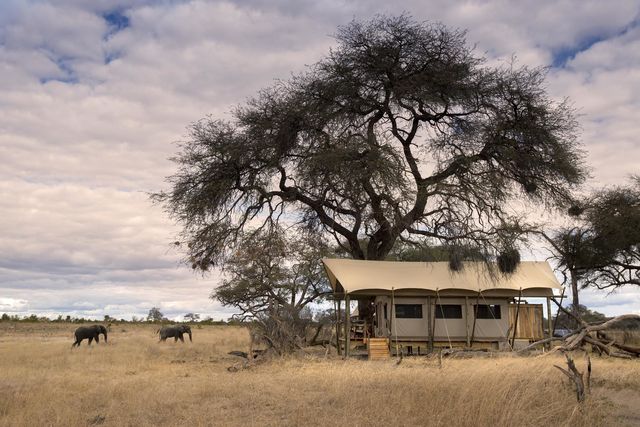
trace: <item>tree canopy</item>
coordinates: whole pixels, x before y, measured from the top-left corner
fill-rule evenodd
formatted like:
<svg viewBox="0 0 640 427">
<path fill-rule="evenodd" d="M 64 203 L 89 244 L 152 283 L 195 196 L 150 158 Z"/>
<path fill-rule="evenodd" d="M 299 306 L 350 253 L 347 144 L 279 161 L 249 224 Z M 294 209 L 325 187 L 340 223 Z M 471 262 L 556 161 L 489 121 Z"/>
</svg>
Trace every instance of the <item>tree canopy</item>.
<svg viewBox="0 0 640 427">
<path fill-rule="evenodd" d="M 354 21 L 338 29 L 335 48 L 302 73 L 265 89 L 247 103 L 236 108 L 230 121 L 206 118 L 194 123 L 175 160 L 179 171 L 169 178 L 171 188 L 154 196 L 183 227 L 181 239 L 193 267 L 204 270 L 228 257 L 249 231 L 284 220 L 333 238 L 351 257 L 359 259 L 384 259 L 398 240 L 488 248 L 495 253 L 512 251 L 521 227 L 506 206 L 515 197 L 548 206 L 562 204 L 584 177 L 582 155 L 576 141 L 576 120 L 569 102 L 553 102 L 544 89 L 545 69 L 514 66 L 491 67 L 467 45 L 464 32 L 436 24 L 417 22 L 407 15 L 395 17 L 378 16 L 367 22 Z"/>
<path fill-rule="evenodd" d="M 329 291 L 328 283 L 322 268 L 321 258 L 328 253 L 328 248 L 312 236 L 288 235 L 281 228 L 257 233 L 246 237 L 223 268 L 223 280 L 221 285 L 214 290 L 212 297 L 219 300 L 223 305 L 232 306 L 240 310 L 239 317 L 243 319 L 254 319 L 273 310 L 283 312 L 282 317 L 297 317 L 303 309 Z"/>
<path fill-rule="evenodd" d="M 162 321 L 165 319 L 163 314 L 158 307 L 152 307 L 149 311 L 147 317 L 147 321 L 158 322 Z"/>
<path fill-rule="evenodd" d="M 322 266 L 321 260 L 330 250 L 318 236 L 296 234 L 292 235 L 280 228 L 268 229 L 243 237 L 242 243 L 226 263 L 223 269 L 224 279 L 221 285 L 214 290 L 211 297 L 220 301 L 223 305 L 236 308 L 240 313 L 233 318 L 255 322 L 263 336 L 279 351 L 289 351 L 307 340 L 307 329 L 312 318 L 311 304 L 318 302 L 331 291 Z"/>
<path fill-rule="evenodd" d="M 192 322 L 196 322 L 200 320 L 200 314 L 191 312 L 184 315 L 184 317 L 185 321 Z"/>
<path fill-rule="evenodd" d="M 630 185 L 616 187 L 598 192 L 588 203 L 584 213 L 587 226 L 591 233 L 592 259 L 584 267 L 584 286 L 592 286 L 600 289 L 615 288 L 626 285 L 635 285 L 640 286 L 640 176 L 632 177 Z"/>
<path fill-rule="evenodd" d="M 626 285 L 640 285 L 640 177 L 633 177 L 628 185 L 602 189 L 586 197 L 570 209 L 569 213 L 575 218 L 573 226 L 563 228 L 547 239 L 552 246 L 560 267 L 566 277 L 570 277 L 576 295 L 578 285 L 584 288 L 590 286 L 601 289 L 613 289 Z M 578 302 L 574 298 L 574 306 Z"/>
<path fill-rule="evenodd" d="M 579 290 L 589 287 L 614 290 L 625 285 L 640 285 L 640 177 L 631 177 L 631 182 L 627 185 L 602 189 L 584 197 L 569 208 L 568 213 L 573 219 L 573 225 L 558 230 L 553 234 L 541 233 L 548 243 L 559 270 L 571 287 L 573 315 L 580 319 L 581 314 L 577 309 L 580 305 Z"/>
</svg>

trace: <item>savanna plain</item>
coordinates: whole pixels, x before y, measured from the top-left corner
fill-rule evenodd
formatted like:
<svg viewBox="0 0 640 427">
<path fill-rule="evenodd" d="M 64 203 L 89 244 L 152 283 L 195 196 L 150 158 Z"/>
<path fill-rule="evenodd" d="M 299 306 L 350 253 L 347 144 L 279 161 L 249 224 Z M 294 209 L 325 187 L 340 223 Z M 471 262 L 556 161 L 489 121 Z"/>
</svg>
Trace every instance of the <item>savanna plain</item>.
<svg viewBox="0 0 640 427">
<path fill-rule="evenodd" d="M 234 326 L 194 326 L 192 343 L 159 342 L 153 325 L 123 324 L 112 325 L 108 342 L 72 349 L 74 324 L 0 322 L 0 426 L 7 426 L 271 426 L 368 425 L 457 426 L 533 426 L 548 425 L 583 426 L 640 425 L 640 361 L 593 357 L 592 390 L 586 401 L 579 405 L 568 381 L 553 365 L 566 366 L 562 356 L 514 357 L 507 355 L 467 359 L 443 359 L 422 357 L 406 358 L 399 365 L 392 361 L 341 360 L 335 353 L 326 354 L 324 350 L 277 359 L 231 373 L 227 368 L 238 364 L 240 358 L 227 354 L 233 350 L 248 351 L 249 335 L 245 328 Z M 574 354 L 579 369 L 585 369 L 584 355 Z"/>
</svg>

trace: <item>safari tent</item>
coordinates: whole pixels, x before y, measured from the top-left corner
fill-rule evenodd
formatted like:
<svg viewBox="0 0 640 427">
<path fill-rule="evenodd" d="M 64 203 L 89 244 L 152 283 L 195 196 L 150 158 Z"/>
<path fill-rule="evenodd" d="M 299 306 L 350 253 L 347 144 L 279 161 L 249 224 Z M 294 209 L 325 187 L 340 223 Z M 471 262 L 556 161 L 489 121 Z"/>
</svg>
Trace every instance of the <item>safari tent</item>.
<svg viewBox="0 0 640 427">
<path fill-rule="evenodd" d="M 465 262 L 461 271 L 451 271 L 448 262 L 411 262 L 367 261 L 347 259 L 324 259 L 323 263 L 337 302 L 345 301 L 342 341 L 347 356 L 353 340 L 384 338 L 392 342 L 399 342 L 408 353 L 438 347 L 480 347 L 502 349 L 511 347 L 516 343 L 528 342 L 543 338 L 543 304 L 526 304 L 526 298 L 547 298 L 547 312 L 550 311 L 550 298 L 561 286 L 547 262 L 521 262 L 513 273 L 507 274 L 500 272 L 497 267 L 481 262 Z M 359 300 L 358 316 L 351 317 L 349 301 Z"/>
</svg>

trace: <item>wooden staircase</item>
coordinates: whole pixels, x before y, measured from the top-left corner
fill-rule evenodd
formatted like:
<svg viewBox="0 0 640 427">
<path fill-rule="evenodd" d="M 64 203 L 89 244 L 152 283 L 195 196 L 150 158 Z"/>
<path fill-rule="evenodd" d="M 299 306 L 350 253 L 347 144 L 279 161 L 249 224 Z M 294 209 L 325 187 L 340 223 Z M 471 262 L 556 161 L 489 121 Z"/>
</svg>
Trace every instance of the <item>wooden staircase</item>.
<svg viewBox="0 0 640 427">
<path fill-rule="evenodd" d="M 389 338 L 368 338 L 367 342 L 368 356 L 368 360 L 387 360 L 390 358 L 389 345 Z"/>
</svg>

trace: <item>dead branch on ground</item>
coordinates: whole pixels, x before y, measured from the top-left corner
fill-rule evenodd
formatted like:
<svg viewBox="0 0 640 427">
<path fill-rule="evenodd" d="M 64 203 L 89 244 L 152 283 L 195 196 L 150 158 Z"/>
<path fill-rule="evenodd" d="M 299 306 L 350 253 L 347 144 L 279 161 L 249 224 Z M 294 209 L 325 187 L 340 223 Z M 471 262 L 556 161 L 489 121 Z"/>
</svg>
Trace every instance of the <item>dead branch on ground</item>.
<svg viewBox="0 0 640 427">
<path fill-rule="evenodd" d="M 518 352 L 521 353 L 528 351 L 534 348 L 551 342 L 557 340 L 561 341 L 561 344 L 552 350 L 566 352 L 580 349 L 584 349 L 587 344 L 600 355 L 605 354 L 612 357 L 631 358 L 635 358 L 640 357 L 640 347 L 629 346 L 618 342 L 606 335 L 605 330 L 610 329 L 616 324 L 622 321 L 632 319 L 636 319 L 640 320 L 640 315 L 628 314 L 618 316 L 604 322 L 590 324 L 577 317 L 572 313 L 561 306 L 559 302 L 554 299 L 552 299 L 559 309 L 577 321 L 580 326 L 568 334 L 561 338 L 547 338 L 537 341 Z"/>
<path fill-rule="evenodd" d="M 575 363 L 571 357 L 567 354 L 565 354 L 568 370 L 557 365 L 553 365 L 569 378 L 574 384 L 576 389 L 577 401 L 579 402 L 583 402 L 586 394 L 590 388 L 591 362 L 589 357 L 587 356 L 588 363 L 587 368 L 587 386 L 585 389 L 585 384 L 584 373 L 577 370 Z"/>
</svg>

